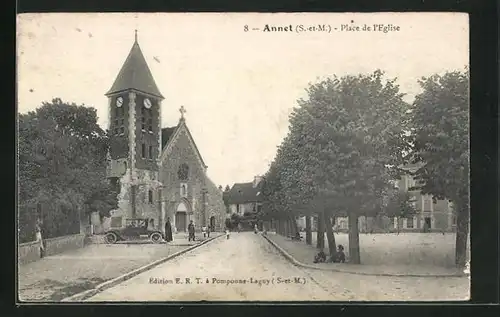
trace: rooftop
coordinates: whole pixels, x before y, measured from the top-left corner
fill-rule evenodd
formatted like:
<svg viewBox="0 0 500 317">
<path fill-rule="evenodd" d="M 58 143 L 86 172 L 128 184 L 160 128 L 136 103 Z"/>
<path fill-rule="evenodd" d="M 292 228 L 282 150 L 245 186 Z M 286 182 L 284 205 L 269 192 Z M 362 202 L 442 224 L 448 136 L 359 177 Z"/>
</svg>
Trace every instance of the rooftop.
<svg viewBox="0 0 500 317">
<path fill-rule="evenodd" d="M 109 95 L 130 89 L 134 89 L 157 97 L 163 99 L 163 97 L 158 88 L 137 41 L 137 35 L 135 41 L 121 69 L 110 90 L 105 95 Z"/>
<path fill-rule="evenodd" d="M 261 193 L 261 187 L 260 183 L 256 188 L 253 182 L 249 182 L 247 183 L 235 183 L 229 191 L 224 193 L 224 199 L 227 204 L 242 204 L 256 202 L 260 202 L 264 199 Z"/>
</svg>

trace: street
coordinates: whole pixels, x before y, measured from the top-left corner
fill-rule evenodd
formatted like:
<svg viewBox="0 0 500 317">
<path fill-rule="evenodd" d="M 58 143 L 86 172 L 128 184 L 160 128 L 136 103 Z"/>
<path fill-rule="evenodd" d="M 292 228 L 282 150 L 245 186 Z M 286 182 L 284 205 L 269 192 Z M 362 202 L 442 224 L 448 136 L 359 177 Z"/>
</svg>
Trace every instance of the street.
<svg viewBox="0 0 500 317">
<path fill-rule="evenodd" d="M 322 300 L 326 301 L 371 300 L 461 300 L 468 297 L 468 280 L 463 278 L 425 278 L 369 276 L 305 269 L 294 266 L 283 257 L 262 237 L 250 232 L 232 233 L 229 241 L 222 237 L 196 249 L 93 296 L 87 301 L 198 301 L 202 300 L 213 301 L 287 301 Z"/>
</svg>

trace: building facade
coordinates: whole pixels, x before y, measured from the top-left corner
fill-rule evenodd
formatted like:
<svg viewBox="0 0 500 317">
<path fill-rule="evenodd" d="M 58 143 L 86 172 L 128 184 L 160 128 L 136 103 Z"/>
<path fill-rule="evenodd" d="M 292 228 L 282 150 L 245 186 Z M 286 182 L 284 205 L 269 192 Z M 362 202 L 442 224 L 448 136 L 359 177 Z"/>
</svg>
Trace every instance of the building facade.
<svg viewBox="0 0 500 317">
<path fill-rule="evenodd" d="M 138 43 L 137 36 L 132 48 L 111 88 L 107 93 L 109 131 L 113 134 L 108 159 L 108 179 L 119 188 L 119 209 L 111 211 L 111 217 L 106 224 L 101 225 L 104 231 L 108 227 L 122 227 L 127 218 L 147 218 L 153 220 L 153 227 L 163 230 L 165 222 L 169 219 L 175 231 L 186 231 L 189 223 L 192 219 L 197 229 L 211 225 L 213 230 L 221 230 L 224 224 L 225 208 L 222 198 L 223 193 L 221 189 L 216 187 L 207 175 L 207 167 L 188 128 L 184 115 L 185 110 L 182 106 L 180 110 L 181 115 L 178 124 L 173 127 L 162 128 L 161 115 L 163 96 L 158 89 Z"/>
<path fill-rule="evenodd" d="M 260 211 L 262 207 L 262 195 L 261 191 L 262 181 L 262 177 L 258 176 L 255 176 L 253 182 L 243 183 L 236 183 L 228 190 L 224 194 L 224 199 L 226 203 L 228 210 L 228 216 L 235 214 L 242 216 L 247 213 L 255 213 Z"/>
<path fill-rule="evenodd" d="M 451 232 L 455 230 L 456 218 L 454 214 L 452 201 L 446 200 L 433 200 L 433 195 L 424 195 L 418 190 L 412 188 L 416 186 L 416 182 L 412 175 L 418 168 L 418 165 L 410 165 L 403 168 L 409 173 L 402 175 L 400 179 L 394 182 L 395 186 L 401 191 L 408 192 L 416 210 L 415 215 L 407 218 L 385 217 L 387 216 L 375 217 L 359 217 L 358 222 L 360 232 L 394 232 L 399 230 L 407 232 L 427 230 L 441 232 Z M 334 226 L 335 230 L 341 232 L 348 232 L 348 217 L 337 217 Z"/>
<path fill-rule="evenodd" d="M 448 200 L 433 199 L 433 195 L 424 195 L 418 190 L 412 188 L 416 186 L 416 182 L 412 174 L 418 169 L 419 165 L 409 165 L 403 168 L 409 172 L 401 176 L 401 179 L 396 181 L 396 187 L 401 191 L 408 192 L 416 209 L 416 213 L 413 217 L 401 219 L 400 227 L 408 231 L 417 230 L 422 230 L 427 227 L 430 231 L 453 231 L 456 224 L 456 219 L 454 215 L 453 206 L 452 202 Z M 391 219 L 390 225 L 394 227 L 398 225 L 396 219 Z"/>
</svg>

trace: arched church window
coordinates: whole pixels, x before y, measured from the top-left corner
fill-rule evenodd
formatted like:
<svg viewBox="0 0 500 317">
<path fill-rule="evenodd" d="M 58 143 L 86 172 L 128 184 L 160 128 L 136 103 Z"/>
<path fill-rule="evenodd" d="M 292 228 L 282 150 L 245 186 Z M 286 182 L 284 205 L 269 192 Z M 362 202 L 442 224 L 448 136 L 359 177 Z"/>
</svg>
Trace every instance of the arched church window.
<svg viewBox="0 0 500 317">
<path fill-rule="evenodd" d="M 187 186 L 184 184 L 182 184 L 181 187 L 181 197 L 187 197 Z"/>
<path fill-rule="evenodd" d="M 189 166 L 186 164 L 184 163 L 180 165 L 178 171 L 178 176 L 179 180 L 187 180 L 189 176 Z"/>
</svg>

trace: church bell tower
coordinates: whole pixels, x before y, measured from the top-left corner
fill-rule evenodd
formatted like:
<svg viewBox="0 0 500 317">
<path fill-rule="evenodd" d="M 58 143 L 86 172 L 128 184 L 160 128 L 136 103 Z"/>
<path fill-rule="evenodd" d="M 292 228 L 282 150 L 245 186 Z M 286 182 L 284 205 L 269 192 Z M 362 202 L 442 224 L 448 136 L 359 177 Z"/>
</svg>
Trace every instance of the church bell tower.
<svg viewBox="0 0 500 317">
<path fill-rule="evenodd" d="M 108 114 L 109 130 L 112 139 L 108 159 L 108 178 L 120 188 L 119 201 L 119 209 L 112 214 L 112 226 L 123 224 L 126 218 L 137 218 L 158 219 L 159 160 L 161 148 L 161 103 L 164 99 L 155 82 L 139 45 L 136 31 L 135 40 L 129 53 L 110 90 L 105 94 L 108 99 Z"/>
</svg>

